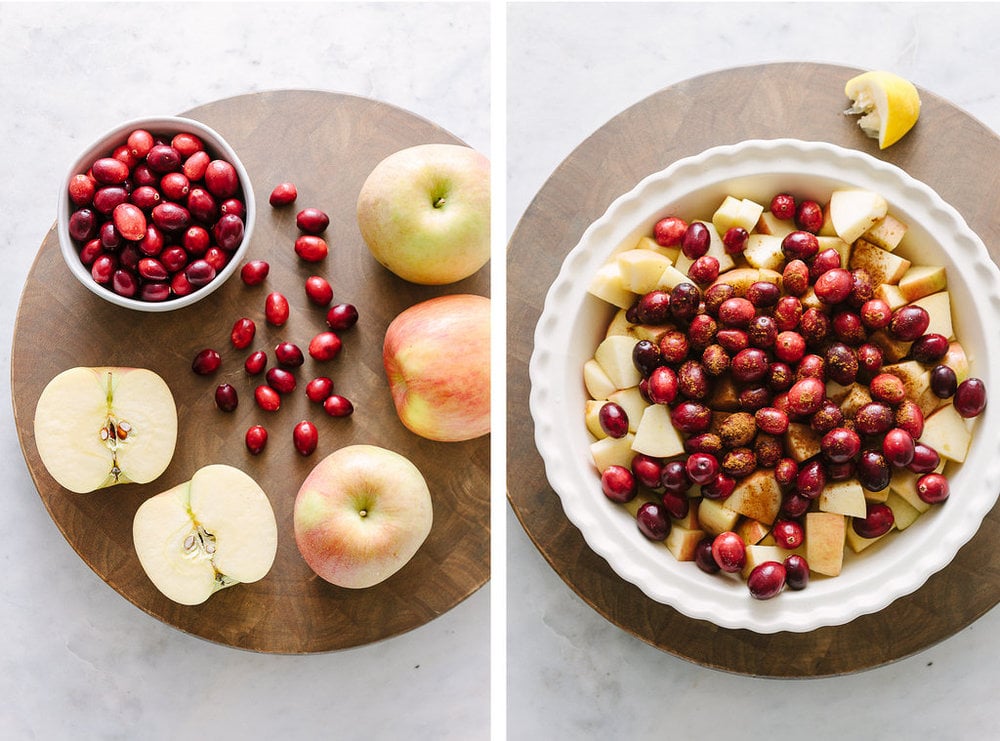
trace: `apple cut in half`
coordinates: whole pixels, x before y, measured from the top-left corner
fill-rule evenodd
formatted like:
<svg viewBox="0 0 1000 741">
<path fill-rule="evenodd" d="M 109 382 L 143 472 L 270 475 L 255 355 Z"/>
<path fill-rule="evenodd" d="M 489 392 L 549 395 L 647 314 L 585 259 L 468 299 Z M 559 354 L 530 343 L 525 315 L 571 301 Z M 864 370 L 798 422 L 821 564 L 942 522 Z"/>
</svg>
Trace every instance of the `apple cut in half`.
<svg viewBox="0 0 1000 741">
<path fill-rule="evenodd" d="M 142 568 L 159 591 L 175 602 L 185 605 L 202 604 L 216 591 L 235 584 L 256 582 L 268 573 L 275 558 L 277 546 L 277 526 L 270 500 L 254 479 L 239 469 L 224 464 L 212 464 L 199 469 L 190 480 L 146 500 L 136 511 L 133 524 L 133 543 Z"/>
<path fill-rule="evenodd" d="M 55 376 L 44 388 L 37 403 L 34 420 L 35 441 L 41 459 L 48 472 L 61 486 L 76 493 L 84 493 L 121 483 L 148 483 L 161 475 L 172 459 L 177 438 L 177 411 L 170 389 L 159 375 L 146 369 L 118 367 L 73 367 Z"/>
</svg>

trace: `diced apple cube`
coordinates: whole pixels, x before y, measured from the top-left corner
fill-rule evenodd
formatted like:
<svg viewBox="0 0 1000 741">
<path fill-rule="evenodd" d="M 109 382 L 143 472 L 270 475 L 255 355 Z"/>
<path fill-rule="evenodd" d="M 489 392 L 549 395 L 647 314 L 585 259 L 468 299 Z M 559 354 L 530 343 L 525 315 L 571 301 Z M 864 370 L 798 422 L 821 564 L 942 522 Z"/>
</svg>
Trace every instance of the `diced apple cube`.
<svg viewBox="0 0 1000 741">
<path fill-rule="evenodd" d="M 746 553 L 746 561 L 741 571 L 741 575 L 745 579 L 755 567 L 763 563 L 771 561 L 782 563 L 788 556 L 798 552 L 797 550 L 787 550 L 774 545 L 753 544 L 747 546 Z"/>
<path fill-rule="evenodd" d="M 875 286 L 874 293 L 874 297 L 885 301 L 892 311 L 908 304 L 908 302 L 897 285 L 882 283 Z"/>
<path fill-rule="evenodd" d="M 589 432 L 597 439 L 601 439 L 607 437 L 607 435 L 600 423 L 600 408 L 608 402 L 590 399 L 585 402 L 585 423 Z"/>
<path fill-rule="evenodd" d="M 669 409 L 665 405 L 659 404 L 654 404 L 646 407 L 639 422 L 632 445 L 633 451 L 656 457 L 670 457 L 678 455 L 684 452 L 684 441 L 671 422 Z"/>
<path fill-rule="evenodd" d="M 960 383 L 968 378 L 970 369 L 968 358 L 962 345 L 957 341 L 952 341 L 945 356 L 940 362 L 950 367 L 955 371 L 958 383 Z"/>
<path fill-rule="evenodd" d="M 888 212 L 885 217 L 873 225 L 864 235 L 865 239 L 890 252 L 894 251 L 900 244 L 908 229 L 907 225 Z"/>
<path fill-rule="evenodd" d="M 819 495 L 817 503 L 820 511 L 837 513 L 854 517 L 865 518 L 867 510 L 864 490 L 856 480 L 850 479 L 839 481 L 828 482 Z"/>
<path fill-rule="evenodd" d="M 946 289 L 920 298 L 912 303 L 925 309 L 928 313 L 930 320 L 926 333 L 938 333 L 949 339 L 954 339 L 950 294 Z"/>
<path fill-rule="evenodd" d="M 912 265 L 901 278 L 898 284 L 899 289 L 908 302 L 912 302 L 936 292 L 944 290 L 947 284 L 946 271 L 944 266 Z"/>
<path fill-rule="evenodd" d="M 795 460 L 800 463 L 818 454 L 820 450 L 821 436 L 807 424 L 792 422 L 789 426 L 786 435 L 786 448 L 790 456 Z"/>
<path fill-rule="evenodd" d="M 664 290 L 670 290 L 682 283 L 692 283 L 691 279 L 673 264 L 665 269 L 660 278 L 657 289 Z"/>
<path fill-rule="evenodd" d="M 638 385 L 642 378 L 633 361 L 633 351 L 636 341 L 631 336 L 613 335 L 604 339 L 596 349 L 594 357 L 616 388 L 627 388 Z"/>
<path fill-rule="evenodd" d="M 792 220 L 779 219 L 771 211 L 763 211 L 756 227 L 758 233 L 776 236 L 782 238 L 791 232 L 796 230 L 796 226 Z"/>
<path fill-rule="evenodd" d="M 600 365 L 594 358 L 585 362 L 583 370 L 585 388 L 592 399 L 602 400 L 607 398 L 610 394 L 615 392 L 617 388 Z"/>
<path fill-rule="evenodd" d="M 636 299 L 635 294 L 625 288 L 623 284 L 621 272 L 617 260 L 613 260 L 601 266 L 592 278 L 588 288 L 588 292 L 598 298 L 621 308 L 629 308 Z"/>
<path fill-rule="evenodd" d="M 734 530 L 740 515 L 725 505 L 722 501 L 702 498 L 698 506 L 698 520 L 702 529 L 711 535 L 717 535 L 723 532 Z"/>
<path fill-rule="evenodd" d="M 697 530 L 701 529 L 698 518 L 698 506 L 700 500 L 696 497 L 691 497 L 687 513 L 683 518 L 671 518 L 672 526 L 679 526 L 691 530 Z M 697 485 L 692 485 L 690 492 L 697 491 Z"/>
<path fill-rule="evenodd" d="M 782 494 L 781 488 L 776 479 L 773 470 L 765 469 L 758 469 L 746 477 L 738 481 L 731 495 L 725 500 L 727 508 L 734 510 L 747 517 L 768 524 L 772 524 L 777 516 L 781 506 Z"/>
<path fill-rule="evenodd" d="M 731 227 L 742 227 L 749 233 L 754 231 L 764 211 L 763 206 L 749 199 L 739 199 L 728 195 L 713 215 L 712 222 L 719 235 L 724 235 Z"/>
<path fill-rule="evenodd" d="M 781 247 L 783 237 L 769 234 L 754 233 L 749 236 L 743 254 L 748 263 L 755 268 L 764 268 L 775 270 L 784 263 L 785 257 Z"/>
<path fill-rule="evenodd" d="M 739 535 L 746 545 L 754 545 L 759 543 L 770 533 L 770 527 L 762 522 L 749 518 L 744 518 L 739 523 L 735 532 Z"/>
<path fill-rule="evenodd" d="M 693 561 L 695 557 L 695 551 L 699 542 L 705 537 L 706 533 L 699 529 L 688 529 L 677 524 L 673 524 L 665 542 L 666 547 L 675 557 L 679 561 Z"/>
<path fill-rule="evenodd" d="M 620 438 L 605 437 L 591 444 L 590 449 L 595 466 L 598 471 L 602 472 L 611 465 L 618 465 L 629 468 L 636 453 L 631 447 L 634 436 L 629 433 Z"/>
<path fill-rule="evenodd" d="M 673 328 L 671 325 L 630 324 L 627 334 L 632 337 L 635 342 L 642 340 L 647 340 L 657 345 L 660 340 L 667 332 Z"/>
<path fill-rule="evenodd" d="M 811 570 L 827 576 L 838 576 L 842 570 L 846 529 L 846 518 L 841 514 L 825 512 L 808 512 L 805 517 L 805 531 L 806 559 Z"/>
<path fill-rule="evenodd" d="M 889 364 L 898 362 L 907 356 L 912 345 L 912 342 L 900 340 L 893 337 L 884 329 L 879 329 L 872 333 L 869 338 L 869 342 L 879 347 L 883 352 L 883 362 Z"/>
<path fill-rule="evenodd" d="M 871 277 L 874 285 L 883 284 L 898 284 L 899 279 L 904 275 L 911 265 L 910 261 L 887 251 L 863 239 L 859 239 L 854 243 L 848 265 L 850 269 L 865 269 Z"/>
<path fill-rule="evenodd" d="M 871 402 L 872 398 L 867 387 L 859 383 L 855 383 L 850 386 L 847 394 L 840 403 L 840 408 L 844 417 L 848 419 L 853 419 L 858 409 L 866 404 Z"/>
<path fill-rule="evenodd" d="M 836 235 L 848 243 L 852 243 L 887 215 L 888 204 L 884 197 L 875 192 L 861 189 L 845 189 L 834 191 L 831 195 L 829 207 L 830 219 Z"/>
<path fill-rule="evenodd" d="M 632 324 L 628 318 L 626 309 L 618 309 L 608 326 L 604 336 L 620 335 L 627 336 L 631 335 L 631 328 Z"/>
<path fill-rule="evenodd" d="M 655 251 L 644 249 L 632 249 L 619 254 L 617 258 L 621 280 L 622 287 L 633 293 L 641 295 L 654 290 L 657 286 L 664 270 L 672 264 L 671 260 Z"/>
<path fill-rule="evenodd" d="M 726 284 L 732 286 L 736 296 L 744 296 L 750 285 L 760 280 L 760 270 L 756 268 L 735 268 L 719 276 L 719 278 L 711 285 L 722 284 Z"/>
<path fill-rule="evenodd" d="M 635 249 L 643 249 L 655 252 L 668 259 L 673 263 L 680 251 L 679 245 L 667 246 L 663 246 L 656 242 L 654 238 L 647 236 L 643 236 L 636 244 Z"/>
<path fill-rule="evenodd" d="M 942 456 L 956 462 L 963 462 L 967 455 L 972 439 L 971 432 L 966 420 L 958 414 L 953 404 L 949 403 L 938 409 L 926 418 L 920 441 L 932 448 Z"/>
<path fill-rule="evenodd" d="M 894 516 L 894 523 L 896 528 L 901 531 L 906 529 L 920 516 L 921 512 L 898 494 L 891 490 L 885 501 L 892 511 Z"/>
</svg>

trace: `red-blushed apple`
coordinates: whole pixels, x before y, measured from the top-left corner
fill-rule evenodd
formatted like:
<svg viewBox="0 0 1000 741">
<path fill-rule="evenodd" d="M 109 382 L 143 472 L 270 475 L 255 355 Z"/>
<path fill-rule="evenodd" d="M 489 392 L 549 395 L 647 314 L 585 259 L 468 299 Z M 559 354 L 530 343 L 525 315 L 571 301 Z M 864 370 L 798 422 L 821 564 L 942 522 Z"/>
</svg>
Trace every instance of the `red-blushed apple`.
<svg viewBox="0 0 1000 741">
<path fill-rule="evenodd" d="M 60 485 L 73 492 L 83 493 L 120 483 L 148 483 L 161 475 L 172 459 L 177 438 L 177 413 L 173 397 L 165 381 L 157 374 L 147 369 L 118 367 L 74 367 L 57 374 L 44 388 L 37 403 L 34 420 L 35 441 L 41 460 L 50 474 Z"/>
<path fill-rule="evenodd" d="M 293 517 L 295 539 L 301 555 L 312 570 L 323 579 L 340 587 L 361 589 L 373 586 L 389 578 L 411 560 L 430 532 L 433 518 L 431 496 L 423 475 L 410 460 L 396 452 L 373 445 L 350 445 L 334 452 L 318 463 L 306 478 L 296 496 Z"/>
<path fill-rule="evenodd" d="M 383 347 L 383 361 L 396 411 L 403 424 L 413 432 L 427 439 L 444 442 L 462 441 L 479 437 L 490 432 L 490 299 L 472 294 L 455 294 L 433 298 L 411 306 L 395 317 L 387 329 Z"/>
<path fill-rule="evenodd" d="M 441 285 L 456 282 L 477 272 L 490 258 L 490 162 L 484 155 L 466 146 L 451 144 L 425 144 L 407 148 L 389 155 L 376 166 L 363 184 L 357 203 L 357 218 L 361 234 L 375 259 L 394 274 L 410 282 L 428 285 Z"/>
<path fill-rule="evenodd" d="M 217 591 L 235 584 L 256 582 L 268 573 L 274 561 L 277 545 L 277 526 L 270 500 L 254 479 L 239 469 L 224 464 L 212 464 L 197 470 L 190 480 L 146 500 L 136 511 L 133 524 L 133 542 L 140 564 L 158 590 L 171 600 L 184 605 L 200 605 Z"/>
</svg>

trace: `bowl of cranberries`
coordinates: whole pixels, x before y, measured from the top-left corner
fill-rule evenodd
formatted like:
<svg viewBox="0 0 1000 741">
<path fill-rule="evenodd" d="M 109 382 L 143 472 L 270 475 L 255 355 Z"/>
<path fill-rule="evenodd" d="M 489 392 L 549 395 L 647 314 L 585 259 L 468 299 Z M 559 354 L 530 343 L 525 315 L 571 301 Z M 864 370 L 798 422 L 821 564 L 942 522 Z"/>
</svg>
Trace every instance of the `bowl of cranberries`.
<svg viewBox="0 0 1000 741">
<path fill-rule="evenodd" d="M 988 359 L 1000 356 L 1000 271 L 958 211 L 901 169 L 863 153 L 820 142 L 778 139 L 722 146 L 679 160 L 618 198 L 569 253 L 545 300 L 529 368 L 536 444 L 567 516 L 614 571 L 654 600 L 716 625 L 768 633 L 841 625 L 916 591 L 976 534 L 1000 493 L 1000 439 L 988 431 L 1000 422 L 1000 406 L 987 401 L 1000 376 Z"/>
<path fill-rule="evenodd" d="M 59 197 L 57 227 L 62 255 L 71 272 L 85 287 L 111 303 L 138 311 L 161 312 L 189 306 L 213 292 L 234 273 L 248 247 L 254 226 L 255 206 L 250 178 L 235 151 L 216 131 L 198 121 L 177 117 L 158 117 L 129 121 L 104 134 L 74 162 Z"/>
</svg>

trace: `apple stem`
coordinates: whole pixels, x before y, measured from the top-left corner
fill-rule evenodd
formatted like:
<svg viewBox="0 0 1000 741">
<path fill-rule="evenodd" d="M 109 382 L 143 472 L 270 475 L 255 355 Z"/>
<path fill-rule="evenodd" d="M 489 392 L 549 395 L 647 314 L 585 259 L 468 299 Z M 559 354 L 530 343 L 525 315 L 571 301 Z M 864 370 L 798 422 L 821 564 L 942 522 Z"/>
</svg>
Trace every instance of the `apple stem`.
<svg viewBox="0 0 1000 741">
<path fill-rule="evenodd" d="M 447 200 L 443 196 L 438 198 L 434 201 L 433 206 L 435 208 L 440 208 L 444 206 Z"/>
</svg>

